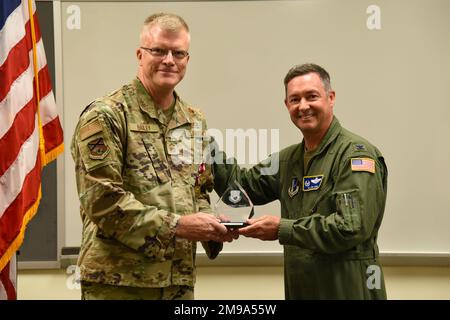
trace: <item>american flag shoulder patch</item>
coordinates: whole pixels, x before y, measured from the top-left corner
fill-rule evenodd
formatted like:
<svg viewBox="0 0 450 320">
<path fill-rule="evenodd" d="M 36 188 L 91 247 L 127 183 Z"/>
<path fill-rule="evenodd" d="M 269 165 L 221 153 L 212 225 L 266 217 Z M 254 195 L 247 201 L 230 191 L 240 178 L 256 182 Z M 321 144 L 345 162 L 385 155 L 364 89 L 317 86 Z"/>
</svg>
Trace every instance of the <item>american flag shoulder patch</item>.
<svg viewBox="0 0 450 320">
<path fill-rule="evenodd" d="M 367 158 L 352 158 L 351 161 L 351 167 L 352 171 L 367 171 L 365 172 L 375 173 L 375 162 L 373 159 Z"/>
</svg>

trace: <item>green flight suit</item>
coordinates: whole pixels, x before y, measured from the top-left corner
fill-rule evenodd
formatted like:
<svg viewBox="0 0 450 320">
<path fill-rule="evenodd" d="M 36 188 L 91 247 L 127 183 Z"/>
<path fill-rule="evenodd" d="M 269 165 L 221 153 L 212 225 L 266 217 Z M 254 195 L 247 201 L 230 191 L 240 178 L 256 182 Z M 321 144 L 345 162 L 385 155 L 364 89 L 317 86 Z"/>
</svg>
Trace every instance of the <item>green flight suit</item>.
<svg viewBox="0 0 450 320">
<path fill-rule="evenodd" d="M 378 256 L 377 235 L 384 214 L 387 188 L 387 168 L 380 151 L 366 140 L 341 127 L 336 117 L 330 127 L 319 146 L 313 153 L 307 167 L 304 168 L 304 142 L 286 148 L 250 169 L 239 169 L 234 159 L 225 161 L 226 155 L 221 152 L 213 154 L 216 160 L 214 165 L 215 189 L 219 195 L 223 193 L 230 179 L 237 179 L 246 190 L 255 205 L 261 205 L 278 199 L 281 204 L 281 222 L 278 235 L 280 244 L 284 245 L 285 299 L 386 299 L 386 294 L 383 275 Z M 271 167 L 272 174 L 261 173 Z"/>
<path fill-rule="evenodd" d="M 202 154 L 198 155 L 210 142 L 205 138 L 206 126 L 204 118 L 200 111 L 185 103 L 175 94 L 175 108 L 171 119 L 166 119 L 164 113 L 156 106 L 140 81 L 136 79 L 129 84 L 90 104 L 81 115 L 73 137 L 71 151 L 76 167 L 76 177 L 83 228 L 82 242 L 78 262 L 80 268 L 81 280 L 119 286 L 150 288 L 159 288 L 173 286 L 194 286 L 196 243 L 175 237 L 176 223 L 181 216 L 200 211 L 211 212 L 207 190 L 212 191 L 211 168 L 201 162 Z M 205 248 L 210 258 L 214 258 L 222 248 L 221 244 L 205 242 Z"/>
</svg>

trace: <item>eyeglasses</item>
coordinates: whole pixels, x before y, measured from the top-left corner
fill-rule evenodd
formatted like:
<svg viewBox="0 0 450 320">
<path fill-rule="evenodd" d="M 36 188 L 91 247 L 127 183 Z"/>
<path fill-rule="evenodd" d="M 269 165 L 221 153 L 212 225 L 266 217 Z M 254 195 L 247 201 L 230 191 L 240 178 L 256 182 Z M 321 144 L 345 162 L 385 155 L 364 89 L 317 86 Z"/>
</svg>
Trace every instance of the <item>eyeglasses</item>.
<svg viewBox="0 0 450 320">
<path fill-rule="evenodd" d="M 145 50 L 151 54 L 152 56 L 160 58 L 164 58 L 171 52 L 173 58 L 179 60 L 186 58 L 190 54 L 186 51 L 182 50 L 173 50 L 169 49 L 157 48 L 140 47 L 140 48 Z"/>
</svg>

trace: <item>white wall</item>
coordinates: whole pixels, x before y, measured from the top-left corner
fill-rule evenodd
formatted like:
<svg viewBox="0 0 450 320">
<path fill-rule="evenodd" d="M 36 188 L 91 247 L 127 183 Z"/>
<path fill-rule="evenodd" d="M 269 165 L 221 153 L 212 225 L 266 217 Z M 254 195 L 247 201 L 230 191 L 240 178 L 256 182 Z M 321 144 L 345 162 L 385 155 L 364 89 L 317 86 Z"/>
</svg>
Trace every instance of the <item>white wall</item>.
<svg viewBox="0 0 450 320">
<path fill-rule="evenodd" d="M 282 266 L 256 266 L 238 267 L 199 267 L 195 293 L 196 299 L 219 300 L 239 300 L 244 299 L 257 300 L 284 299 L 283 276 Z M 446 267 L 384 267 L 385 279 L 388 299 L 435 299 L 450 300 L 450 268 Z M 72 274 L 66 274 L 65 270 L 20 270 L 18 274 L 18 300 L 61 300 L 80 300 L 80 291 L 73 286 L 72 279 Z"/>
<path fill-rule="evenodd" d="M 116 88 L 134 77 L 136 69 L 135 53 L 140 25 L 147 15 L 161 10 L 175 12 L 183 16 L 190 25 L 192 37 L 191 56 L 187 75 L 179 90 L 181 97 L 204 110 L 211 128 L 234 128 L 280 129 L 280 148 L 300 141 L 302 136 L 293 126 L 283 105 L 283 76 L 292 65 L 307 62 L 315 62 L 324 66 L 330 72 L 337 97 L 335 112 L 344 126 L 368 138 L 384 152 L 389 169 L 389 187 L 387 208 L 379 239 L 380 249 L 386 252 L 450 252 L 450 210 L 450 151 L 447 140 L 450 135 L 450 111 L 447 94 L 450 77 L 450 43 L 447 38 L 450 27 L 450 2 L 446 0 L 421 0 L 375 1 L 381 11 L 381 30 L 369 30 L 366 23 L 372 14 L 365 11 L 374 1 L 349 0 L 345 1 L 318 0 L 314 1 L 230 1 L 157 3 L 153 2 L 98 2 L 62 3 L 63 72 L 66 152 L 65 163 L 65 246 L 79 246 L 81 232 L 73 164 L 69 151 L 70 141 L 79 113 L 91 100 Z M 252 252 L 281 251 L 281 247 L 275 242 L 239 240 L 224 249 L 230 252 Z M 81 9 L 81 30 L 68 30 L 65 23 L 70 15 L 66 11 L 73 3 Z M 278 212 L 277 204 L 257 209 L 257 214 Z"/>
</svg>

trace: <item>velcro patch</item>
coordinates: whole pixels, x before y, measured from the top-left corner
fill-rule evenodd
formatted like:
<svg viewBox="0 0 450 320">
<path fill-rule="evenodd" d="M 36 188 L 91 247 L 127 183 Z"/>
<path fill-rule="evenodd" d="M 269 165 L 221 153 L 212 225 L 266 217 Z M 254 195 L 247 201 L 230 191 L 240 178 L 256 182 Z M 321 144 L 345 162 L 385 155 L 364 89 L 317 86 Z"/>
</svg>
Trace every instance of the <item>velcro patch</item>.
<svg viewBox="0 0 450 320">
<path fill-rule="evenodd" d="M 146 132 L 158 132 L 159 130 L 159 128 L 157 124 L 143 124 L 131 123 L 130 122 L 129 127 L 131 131 Z"/>
<path fill-rule="evenodd" d="M 323 180 L 324 175 L 318 175 L 316 176 L 307 176 L 303 177 L 303 185 L 302 190 L 305 191 L 309 191 L 318 190 L 320 187 Z"/>
<path fill-rule="evenodd" d="M 351 167 L 352 171 L 367 171 L 365 172 L 375 173 L 375 162 L 373 159 L 367 158 L 352 158 L 351 161 Z"/>
<path fill-rule="evenodd" d="M 85 125 L 80 128 L 80 139 L 83 140 L 101 131 L 102 131 L 102 127 L 98 119 Z"/>
<path fill-rule="evenodd" d="M 109 149 L 107 145 L 105 145 L 103 137 L 100 137 L 100 138 L 92 140 L 92 141 L 88 143 L 89 153 L 90 151 L 90 157 L 91 159 L 100 160 L 105 158 L 109 151 Z"/>
</svg>

